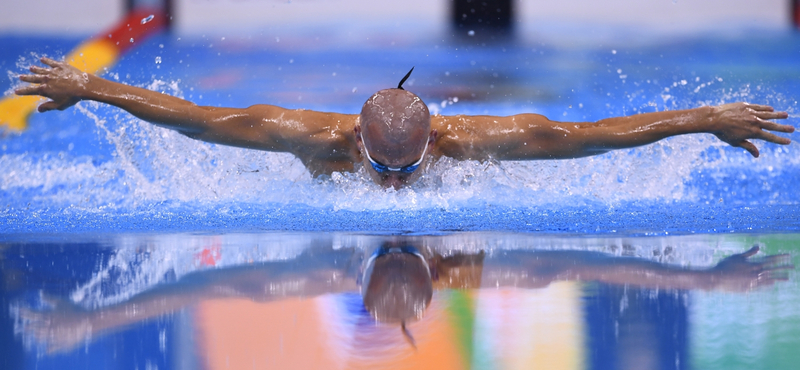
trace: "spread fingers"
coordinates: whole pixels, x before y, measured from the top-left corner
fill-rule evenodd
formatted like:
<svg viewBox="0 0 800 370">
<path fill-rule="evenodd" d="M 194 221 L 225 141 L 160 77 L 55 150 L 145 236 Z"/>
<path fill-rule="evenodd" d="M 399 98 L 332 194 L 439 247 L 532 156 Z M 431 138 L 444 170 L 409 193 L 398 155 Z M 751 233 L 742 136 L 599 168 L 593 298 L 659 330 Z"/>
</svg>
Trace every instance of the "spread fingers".
<svg viewBox="0 0 800 370">
<path fill-rule="evenodd" d="M 783 145 L 787 145 L 791 143 L 791 140 L 787 138 L 781 137 L 771 133 L 765 131 L 761 131 L 761 134 L 756 138 L 760 139 L 774 143 Z"/>
<path fill-rule="evenodd" d="M 740 254 L 741 257 L 746 258 L 750 257 L 756 254 L 757 254 L 760 249 L 760 247 L 756 245 L 756 246 L 751 247 L 750 249 Z"/>
<path fill-rule="evenodd" d="M 774 108 L 770 106 L 757 104 L 746 103 L 746 107 L 750 108 L 757 111 L 763 111 L 770 112 L 774 111 Z"/>
<path fill-rule="evenodd" d="M 20 75 L 19 78 L 22 81 L 32 83 L 44 83 L 46 78 L 45 76 L 39 75 Z"/>
<path fill-rule="evenodd" d="M 738 146 L 748 151 L 752 156 L 757 158 L 759 156 L 759 152 L 756 146 L 749 141 L 747 140 L 743 140 L 736 146 Z"/>
<path fill-rule="evenodd" d="M 15 90 L 15 94 L 20 95 L 39 95 L 41 90 L 41 85 L 31 85 L 33 86 L 28 86 L 20 88 Z"/>
<path fill-rule="evenodd" d="M 51 67 L 58 67 L 61 63 L 47 57 L 42 57 L 40 60 L 42 63 L 47 65 Z"/>
<path fill-rule="evenodd" d="M 762 121 L 761 123 L 761 127 L 767 130 L 785 133 L 791 133 L 795 130 L 793 126 L 785 125 L 778 124 L 770 121 Z"/>
<path fill-rule="evenodd" d="M 784 119 L 788 118 L 788 113 L 786 112 L 763 111 L 762 111 L 754 111 L 753 114 L 757 117 L 763 119 Z"/>
<path fill-rule="evenodd" d="M 41 113 L 43 113 L 51 110 L 58 109 L 58 104 L 55 102 L 51 100 L 44 103 L 38 106 L 37 110 Z"/>
<path fill-rule="evenodd" d="M 45 74 L 49 72 L 50 70 L 50 69 L 37 66 L 32 66 L 28 69 L 32 72 L 38 74 Z"/>
</svg>

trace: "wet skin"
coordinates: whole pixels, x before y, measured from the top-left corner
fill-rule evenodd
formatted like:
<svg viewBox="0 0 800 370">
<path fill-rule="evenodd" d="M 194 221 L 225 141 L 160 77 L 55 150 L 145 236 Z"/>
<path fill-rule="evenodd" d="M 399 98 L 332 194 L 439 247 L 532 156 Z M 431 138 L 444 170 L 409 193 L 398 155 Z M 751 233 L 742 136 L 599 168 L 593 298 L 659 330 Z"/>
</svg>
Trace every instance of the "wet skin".
<svg viewBox="0 0 800 370">
<path fill-rule="evenodd" d="M 270 105 L 257 105 L 246 108 L 223 108 L 202 106 L 171 96 L 106 80 L 51 59 L 41 58 L 46 67 L 31 66 L 32 74 L 20 76 L 20 80 L 33 84 L 14 91 L 19 95 L 39 95 L 51 99 L 39 107 L 40 112 L 66 109 L 82 100 L 93 100 L 119 107 L 148 122 L 171 129 L 198 140 L 260 150 L 292 153 L 302 161 L 313 175 L 329 174 L 333 172 L 358 170 L 355 164 L 360 162 L 375 182 L 385 187 L 398 188 L 413 183 L 424 173 L 427 160 L 412 174 L 389 173 L 381 175 L 374 171 L 363 154 L 363 143 L 358 133 L 362 130 L 359 115 L 287 109 Z M 600 154 L 613 150 L 646 145 L 675 135 L 709 133 L 735 147 L 741 147 L 755 157 L 759 155 L 758 149 L 750 140 L 757 139 L 781 145 L 790 145 L 790 139 L 773 134 L 794 132 L 794 127 L 775 123 L 769 120 L 788 118 L 787 112 L 777 112 L 770 106 L 739 102 L 717 106 L 708 106 L 684 110 L 647 113 L 606 119 L 595 122 L 556 122 L 537 114 L 521 114 L 510 116 L 432 116 L 422 132 L 410 132 L 411 138 L 428 131 L 427 156 L 435 160 L 442 156 L 463 160 L 522 160 L 575 158 Z M 425 138 L 409 142 L 404 151 L 387 153 L 380 151 L 392 143 L 364 128 L 364 139 L 373 158 L 386 165 L 402 167 L 419 159 Z"/>
</svg>

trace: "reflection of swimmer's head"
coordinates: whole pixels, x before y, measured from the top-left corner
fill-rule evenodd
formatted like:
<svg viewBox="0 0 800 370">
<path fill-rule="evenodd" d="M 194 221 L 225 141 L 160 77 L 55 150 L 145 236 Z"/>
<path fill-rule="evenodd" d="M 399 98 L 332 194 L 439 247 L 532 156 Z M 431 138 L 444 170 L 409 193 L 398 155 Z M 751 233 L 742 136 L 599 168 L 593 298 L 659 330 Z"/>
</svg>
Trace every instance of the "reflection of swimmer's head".
<svg viewBox="0 0 800 370">
<path fill-rule="evenodd" d="M 432 296 L 432 282 L 429 268 L 424 258 L 416 248 L 408 246 L 399 247 L 382 246 L 368 261 L 364 275 L 362 286 L 362 294 L 365 307 L 376 320 L 386 323 L 404 323 L 419 320 L 430 303 Z"/>
<path fill-rule="evenodd" d="M 364 103 L 360 116 L 360 136 L 371 157 L 380 164 L 390 167 L 401 168 L 414 163 L 420 159 L 428 143 L 431 132 L 431 119 L 429 111 L 425 103 L 416 95 L 403 89 L 393 88 L 379 91 L 373 95 Z M 419 171 L 410 173 L 392 172 L 384 175 L 394 176 L 399 184 L 408 183 L 414 180 Z M 365 163 L 371 175 L 378 183 L 382 184 L 386 183 L 379 173 L 373 171 L 369 164 Z"/>
</svg>

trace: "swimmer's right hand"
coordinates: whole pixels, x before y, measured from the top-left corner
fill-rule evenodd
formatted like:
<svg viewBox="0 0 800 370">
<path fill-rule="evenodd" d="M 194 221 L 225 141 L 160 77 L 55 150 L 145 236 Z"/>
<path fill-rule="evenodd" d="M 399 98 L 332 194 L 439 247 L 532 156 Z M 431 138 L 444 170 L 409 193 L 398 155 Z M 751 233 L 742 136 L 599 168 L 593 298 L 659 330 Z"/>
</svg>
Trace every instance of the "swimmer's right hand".
<svg viewBox="0 0 800 370">
<path fill-rule="evenodd" d="M 64 62 L 59 62 L 44 56 L 40 61 L 51 68 L 31 66 L 29 70 L 35 74 L 20 75 L 20 81 L 32 83 L 32 85 L 14 90 L 17 95 L 38 95 L 51 99 L 38 107 L 38 112 L 46 112 L 54 109 L 63 110 L 72 106 L 81 100 L 84 93 L 88 90 L 87 85 L 94 76 L 80 71 Z"/>
</svg>

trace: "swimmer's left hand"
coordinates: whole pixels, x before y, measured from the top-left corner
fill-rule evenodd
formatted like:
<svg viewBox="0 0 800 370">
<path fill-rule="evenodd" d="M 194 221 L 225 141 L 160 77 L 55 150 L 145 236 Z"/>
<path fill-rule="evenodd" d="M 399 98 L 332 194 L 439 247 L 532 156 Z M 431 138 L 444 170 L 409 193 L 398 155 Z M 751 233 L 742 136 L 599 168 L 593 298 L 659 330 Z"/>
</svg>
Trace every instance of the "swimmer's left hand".
<svg viewBox="0 0 800 370">
<path fill-rule="evenodd" d="M 715 267 L 710 270 L 713 285 L 724 290 L 737 291 L 747 291 L 762 286 L 767 286 L 779 281 L 788 280 L 788 270 L 795 269 L 788 254 L 770 255 L 757 258 L 750 258 L 759 252 L 759 246 L 755 246 L 745 252 L 728 257 L 719 262 Z"/>
<path fill-rule="evenodd" d="M 769 131 L 788 133 L 794 132 L 794 127 L 787 125 L 783 125 L 770 121 L 774 119 L 785 119 L 789 116 L 787 112 L 775 112 L 771 106 L 739 102 L 714 107 L 712 114 L 711 122 L 708 132 L 713 133 L 721 140 L 735 147 L 740 147 L 746 150 L 754 157 L 759 157 L 759 149 L 747 139 L 759 139 L 782 145 L 787 145 L 791 143 L 790 139 L 773 134 Z"/>
</svg>

